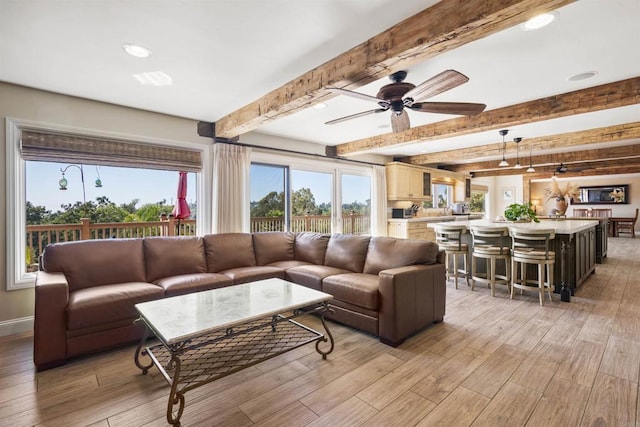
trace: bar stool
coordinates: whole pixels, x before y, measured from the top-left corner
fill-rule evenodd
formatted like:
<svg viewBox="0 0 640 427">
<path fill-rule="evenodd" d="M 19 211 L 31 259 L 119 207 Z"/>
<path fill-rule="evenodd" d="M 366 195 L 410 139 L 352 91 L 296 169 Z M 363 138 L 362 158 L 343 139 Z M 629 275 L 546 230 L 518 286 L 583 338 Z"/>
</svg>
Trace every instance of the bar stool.
<svg viewBox="0 0 640 427">
<path fill-rule="evenodd" d="M 491 290 L 491 295 L 495 297 L 495 285 L 498 284 L 506 285 L 509 290 L 511 278 L 511 240 L 509 236 L 509 229 L 506 227 L 498 227 L 472 226 L 470 229 L 473 243 L 471 257 L 472 282 L 471 287 L 474 291 L 475 282 L 487 283 Z M 486 273 L 477 273 L 477 258 L 486 259 Z M 496 274 L 498 260 L 503 260 L 505 265 L 504 274 Z"/>
<path fill-rule="evenodd" d="M 554 275 L 555 253 L 549 249 L 549 242 L 555 238 L 555 231 L 552 229 L 541 229 L 537 230 L 529 229 L 515 229 L 513 228 L 509 230 L 512 238 L 512 272 L 511 291 L 510 298 L 513 298 L 515 288 L 523 290 L 530 290 L 533 288 L 528 284 L 533 284 L 538 286 L 540 305 L 544 305 L 544 292 L 547 291 L 550 301 L 552 300 L 551 293 L 554 289 L 553 279 Z M 538 266 L 537 280 L 527 279 L 527 266 L 530 264 Z M 518 269 L 520 266 L 520 277 L 518 280 Z M 545 266 L 546 268 L 546 282 L 545 279 Z"/>
<path fill-rule="evenodd" d="M 462 242 L 462 235 L 466 234 L 467 228 L 463 225 L 448 225 L 442 224 L 435 226 L 436 238 L 439 248 L 445 251 L 446 278 L 447 282 L 452 277 L 454 278 L 455 288 L 458 289 L 458 281 L 461 272 L 468 286 L 469 286 L 468 270 L 469 260 L 469 245 Z M 458 256 L 462 256 L 463 264 L 463 269 L 458 268 Z M 450 267 L 450 262 L 453 262 L 453 268 Z"/>
</svg>

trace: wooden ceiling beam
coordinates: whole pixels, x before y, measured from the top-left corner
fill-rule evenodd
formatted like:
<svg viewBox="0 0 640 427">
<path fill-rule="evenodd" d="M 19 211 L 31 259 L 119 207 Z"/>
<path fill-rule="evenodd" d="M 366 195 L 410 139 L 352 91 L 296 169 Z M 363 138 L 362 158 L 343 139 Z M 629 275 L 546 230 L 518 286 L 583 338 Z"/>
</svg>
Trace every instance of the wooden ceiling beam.
<svg viewBox="0 0 640 427">
<path fill-rule="evenodd" d="M 535 151 L 545 150 L 618 141 L 636 139 L 640 138 L 640 121 L 624 124 L 540 137 L 523 140 L 521 148 L 528 153 L 529 145 Z M 450 163 L 453 158 L 458 161 L 485 157 L 492 153 L 500 155 L 502 148 L 502 142 L 466 148 L 419 155 L 404 158 L 403 161 L 418 165 L 434 165 Z"/>
<path fill-rule="evenodd" d="M 640 157 L 611 160 L 606 160 L 578 165 L 567 165 L 567 173 L 556 174 L 559 177 L 567 177 L 615 174 L 634 173 L 640 172 Z M 548 178 L 554 174 L 558 165 L 549 165 L 545 166 L 535 167 L 536 172 L 532 173 L 526 173 L 524 169 L 520 169 L 506 168 L 498 170 L 490 170 L 474 172 L 473 178 L 518 175 L 524 175 L 531 179 L 535 179 Z"/>
<path fill-rule="evenodd" d="M 531 162 L 535 168 L 544 165 L 550 165 L 562 163 L 566 165 L 577 164 L 581 166 L 589 166 L 591 162 L 627 158 L 640 157 L 640 144 L 629 145 L 598 149 L 582 150 L 570 152 L 559 153 L 540 155 L 531 157 Z M 467 174 L 471 172 L 476 172 L 488 170 L 499 170 L 497 159 L 491 161 L 452 165 L 446 166 L 446 170 Z M 526 169 L 530 163 L 529 156 L 520 156 L 520 164 Z M 516 164 L 511 161 L 511 165 Z"/>
<path fill-rule="evenodd" d="M 571 0 L 443 0 L 405 20 L 331 60 L 287 83 L 245 106 L 216 121 L 216 137 L 231 138 L 255 129 L 261 125 L 304 109 L 322 100 L 326 100 L 334 96 L 323 89 L 329 85 L 353 90 L 414 64 L 521 23 L 538 14 L 551 11 L 575 1 Z"/>
<path fill-rule="evenodd" d="M 640 103 L 640 76 L 620 81 L 539 99 L 515 105 L 487 111 L 473 117 L 460 117 L 413 128 L 403 132 L 385 134 L 337 145 L 336 152 L 339 157 L 398 145 L 404 145 L 415 142 L 432 141 L 479 132 L 508 128 L 514 126 L 585 113 L 632 105 Z"/>
</svg>

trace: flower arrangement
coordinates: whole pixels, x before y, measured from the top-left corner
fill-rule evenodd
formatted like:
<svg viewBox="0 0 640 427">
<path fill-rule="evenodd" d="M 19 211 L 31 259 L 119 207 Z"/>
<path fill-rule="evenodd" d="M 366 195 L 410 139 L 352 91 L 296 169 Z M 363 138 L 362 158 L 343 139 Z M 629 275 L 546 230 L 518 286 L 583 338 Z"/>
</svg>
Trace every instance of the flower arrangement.
<svg viewBox="0 0 640 427">
<path fill-rule="evenodd" d="M 565 200 L 567 197 L 571 199 L 577 199 L 580 193 L 579 188 L 577 185 L 567 182 L 563 187 L 556 179 L 552 179 L 551 185 L 545 188 L 545 193 L 547 197 L 547 200 L 555 199 L 556 201 Z"/>
<path fill-rule="evenodd" d="M 613 191 L 609 193 L 609 195 L 615 204 L 616 203 L 623 203 L 625 200 L 625 194 L 623 189 L 621 188 L 614 188 Z"/>
</svg>

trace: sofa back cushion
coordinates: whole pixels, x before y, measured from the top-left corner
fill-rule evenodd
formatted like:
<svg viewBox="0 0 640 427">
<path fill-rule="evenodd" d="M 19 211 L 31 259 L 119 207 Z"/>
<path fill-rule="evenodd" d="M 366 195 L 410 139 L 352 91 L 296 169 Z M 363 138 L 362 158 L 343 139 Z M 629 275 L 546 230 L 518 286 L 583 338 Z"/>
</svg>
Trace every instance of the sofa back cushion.
<svg viewBox="0 0 640 427">
<path fill-rule="evenodd" d="M 66 276 L 71 292 L 81 289 L 110 284 L 145 281 L 145 265 L 142 239 L 105 239 L 103 240 L 89 240 L 59 243 L 48 245 L 43 254 L 43 269 L 48 272 L 62 272 Z"/>
<path fill-rule="evenodd" d="M 255 257 L 257 265 L 263 266 L 278 261 L 287 261 L 294 260 L 294 248 L 295 234 L 290 232 L 262 232 L 252 234 Z"/>
<path fill-rule="evenodd" d="M 365 236 L 346 234 L 332 234 L 329 240 L 325 257 L 325 265 L 337 268 L 345 269 L 353 272 L 362 273 L 364 265 L 370 238 L 371 237 Z"/>
<path fill-rule="evenodd" d="M 399 239 L 388 237 L 373 237 L 370 241 L 363 272 L 369 274 L 377 274 L 383 270 L 417 264 L 435 264 L 438 254 L 438 244 L 428 241 Z"/>
<path fill-rule="evenodd" d="M 221 234 L 212 234 L 204 236 L 205 249 L 208 272 L 218 272 L 240 267 L 255 266 L 256 262 L 254 251 L 253 242 L 251 234 L 245 233 L 223 233 Z"/>
<path fill-rule="evenodd" d="M 150 237 L 143 239 L 144 247 L 147 281 L 152 282 L 164 278 L 185 274 L 205 273 L 207 269 L 205 256 L 204 243 L 201 237 L 195 237 L 184 236 L 180 237 Z"/>
<path fill-rule="evenodd" d="M 331 235 L 326 234 L 307 232 L 300 232 L 295 236 L 294 251 L 295 260 L 318 265 L 324 265 L 325 255 L 330 236 Z"/>
</svg>

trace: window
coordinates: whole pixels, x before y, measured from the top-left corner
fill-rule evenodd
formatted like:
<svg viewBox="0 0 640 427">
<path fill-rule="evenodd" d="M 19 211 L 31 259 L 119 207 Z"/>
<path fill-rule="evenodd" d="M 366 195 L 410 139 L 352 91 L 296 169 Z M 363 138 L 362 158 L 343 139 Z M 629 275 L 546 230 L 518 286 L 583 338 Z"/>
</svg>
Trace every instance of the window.
<svg viewBox="0 0 640 427">
<path fill-rule="evenodd" d="M 471 191 L 470 212 L 485 212 L 486 192 L 482 191 Z"/>
<path fill-rule="evenodd" d="M 433 184 L 433 202 L 437 208 L 446 208 L 453 204 L 454 186 L 449 184 Z"/>
<path fill-rule="evenodd" d="M 372 168 L 367 166 L 345 168 L 343 163 L 336 167 L 336 162 L 311 160 L 254 151 L 250 177 L 251 232 L 284 230 L 296 232 L 305 231 L 325 233 L 346 233 L 371 234 Z"/>
<path fill-rule="evenodd" d="M 54 204 L 50 210 L 47 203 L 37 201 L 46 192 L 54 194 L 69 194 L 82 188 L 80 173 L 81 167 L 85 180 L 86 202 L 92 201 L 94 195 L 89 189 L 95 185 L 95 166 L 88 166 L 83 155 L 104 156 L 106 163 L 116 167 L 120 158 L 116 149 L 120 147 L 130 151 L 122 157 L 124 165 L 129 166 L 121 169 L 130 171 L 132 167 L 146 169 L 148 173 L 155 173 L 157 168 L 173 177 L 167 201 L 171 206 L 176 197 L 178 179 L 177 168 L 192 166 L 191 171 L 195 172 L 195 168 L 206 170 L 201 160 L 210 157 L 203 155 L 211 147 L 192 143 L 160 141 L 137 136 L 125 140 L 121 134 L 115 140 L 110 133 L 96 131 L 96 135 L 80 135 L 76 129 L 7 119 L 7 165 L 6 170 L 7 218 L 7 290 L 32 287 L 36 276 L 28 270 L 34 269 L 39 251 L 49 242 L 71 240 L 80 232 L 72 231 L 73 227 L 59 227 L 67 230 L 59 232 L 55 238 L 52 232 L 46 238 L 41 235 L 27 237 L 27 223 L 32 222 L 57 208 Z M 190 173 L 190 192 L 186 199 L 191 204 L 193 217 L 211 218 L 205 207 L 210 204 L 210 183 L 200 178 L 201 173 Z M 62 176 L 59 168 L 76 163 L 78 170 L 74 167 L 68 169 L 65 175 L 67 191 L 60 191 L 58 186 Z M 134 188 L 136 184 L 151 187 L 158 185 L 158 181 L 146 182 L 132 178 L 121 186 Z M 101 166 L 99 170 L 103 186 L 115 181 L 105 167 Z M 83 205 L 84 200 L 80 191 L 61 204 Z M 92 231 L 94 238 L 109 237 L 112 232 L 103 230 L 99 232 Z M 209 230 L 203 225 L 211 221 L 198 222 L 197 233 L 204 234 Z M 138 230 L 132 237 L 144 235 L 144 231 Z M 73 148 L 72 153 L 63 154 L 69 148 Z M 104 206 L 109 205 L 106 199 L 101 199 Z M 154 167 L 154 155 L 159 165 Z M 53 169 L 53 175 L 47 172 L 47 168 Z M 181 229 L 185 229 L 186 221 L 181 224 Z M 95 164 L 103 164 L 94 159 Z M 37 175 L 38 170 L 45 175 Z"/>
<path fill-rule="evenodd" d="M 26 240 L 25 259 L 27 272 L 36 271 L 38 258 L 48 243 L 89 239 L 112 238 L 126 238 L 165 235 L 195 235 L 196 225 L 196 181 L 194 172 L 187 174 L 187 184 L 185 198 L 190 214 L 178 221 L 169 219 L 176 203 L 179 174 L 174 171 L 29 161 L 25 161 L 26 225 Z M 88 235 L 83 228 L 83 223 L 88 226 Z"/>
<path fill-rule="evenodd" d="M 342 233 L 347 234 L 360 234 L 371 235 L 371 177 L 367 176 L 347 174 L 342 174 L 341 193 L 342 201 L 341 205 L 342 211 Z"/>
<path fill-rule="evenodd" d="M 287 186 L 288 168 L 283 166 L 262 164 L 258 164 L 252 163 L 250 171 L 251 190 L 250 197 L 250 228 L 251 232 L 282 231 L 288 229 L 286 216 L 288 200 L 285 197 Z"/>
<path fill-rule="evenodd" d="M 324 233 L 332 233 L 332 219 L 332 180 L 333 176 L 331 173 L 291 169 L 291 231 L 296 232 L 304 231 Z"/>
</svg>

